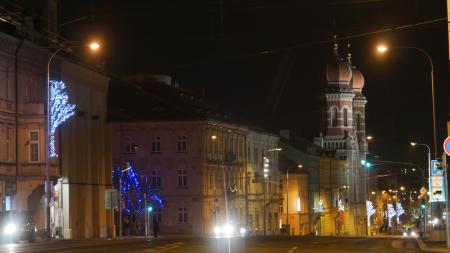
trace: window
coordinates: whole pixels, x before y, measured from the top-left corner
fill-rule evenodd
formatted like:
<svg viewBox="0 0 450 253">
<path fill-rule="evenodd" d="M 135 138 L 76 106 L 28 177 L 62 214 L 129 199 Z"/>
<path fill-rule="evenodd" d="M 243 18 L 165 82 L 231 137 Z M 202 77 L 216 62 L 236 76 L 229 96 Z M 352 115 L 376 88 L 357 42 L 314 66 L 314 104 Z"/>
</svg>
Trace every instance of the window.
<svg viewBox="0 0 450 253">
<path fill-rule="evenodd" d="M 186 223 L 187 221 L 187 208 L 186 208 L 182 207 L 184 208 L 179 208 L 178 212 L 179 218 L 179 222 L 182 223 Z"/>
<path fill-rule="evenodd" d="M 6 160 L 10 160 L 11 158 L 11 147 L 10 143 L 11 137 L 11 129 L 10 127 L 6 127 L 5 130 L 6 131 L 5 134 L 6 135 L 5 142 L 6 158 Z"/>
<path fill-rule="evenodd" d="M 177 152 L 186 152 L 186 136 L 178 136 L 177 143 Z"/>
<path fill-rule="evenodd" d="M 254 157 L 254 163 L 258 163 L 258 151 L 259 153 L 258 148 L 254 148 L 253 159 Z"/>
<path fill-rule="evenodd" d="M 39 132 L 37 131 L 30 131 L 30 146 L 29 144 L 30 150 L 30 161 L 33 162 L 38 162 L 39 160 Z"/>
<path fill-rule="evenodd" d="M 153 220 L 155 220 L 160 223 L 161 223 L 162 219 L 162 211 L 161 207 L 158 207 L 157 209 L 156 207 L 153 213 Z"/>
<path fill-rule="evenodd" d="M 136 153 L 137 149 L 137 145 L 135 144 L 134 137 L 127 137 L 126 140 L 126 153 Z"/>
<path fill-rule="evenodd" d="M 152 187 L 157 189 L 161 188 L 161 180 L 160 171 L 158 170 L 153 170 L 152 173 Z"/>
<path fill-rule="evenodd" d="M 355 118 L 356 123 L 355 121 L 355 123 L 357 131 L 360 131 L 361 129 L 361 115 L 360 113 L 356 113 Z"/>
<path fill-rule="evenodd" d="M 161 152 L 160 151 L 160 136 L 153 136 L 152 141 L 152 152 L 157 153 Z"/>
<path fill-rule="evenodd" d="M 331 125 L 332 127 L 336 127 L 337 125 L 337 119 L 338 109 L 335 107 L 334 106 L 331 110 Z"/>
<path fill-rule="evenodd" d="M 179 169 L 178 172 L 178 187 L 186 187 L 187 185 L 187 174 L 186 170 L 182 169 Z"/>
<path fill-rule="evenodd" d="M 348 127 L 348 110 L 349 109 L 345 108 L 343 110 L 343 115 L 344 127 Z"/>
</svg>

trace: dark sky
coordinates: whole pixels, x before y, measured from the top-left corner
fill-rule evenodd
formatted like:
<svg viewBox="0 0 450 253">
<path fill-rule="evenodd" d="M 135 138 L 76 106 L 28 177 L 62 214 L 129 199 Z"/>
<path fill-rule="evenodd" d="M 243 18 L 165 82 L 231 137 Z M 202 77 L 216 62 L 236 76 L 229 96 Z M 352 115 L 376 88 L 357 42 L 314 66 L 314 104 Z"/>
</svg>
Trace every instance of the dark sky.
<svg viewBox="0 0 450 253">
<path fill-rule="evenodd" d="M 323 91 L 325 76 L 325 66 L 331 51 L 331 43 L 327 42 L 335 33 L 341 38 L 391 27 L 438 19 L 447 17 L 445 1 L 414 0 L 304 0 L 289 1 L 271 0 L 212 0 L 198 1 L 194 0 L 124 1 L 115 0 L 95 1 L 64 0 L 60 2 L 61 23 L 87 15 L 92 17 L 63 27 L 60 33 L 73 40 L 100 38 L 105 46 L 103 56 L 109 69 L 119 74 L 169 74 L 179 82 L 182 87 L 199 93 L 205 88 L 207 98 L 214 100 L 223 106 L 273 130 L 290 129 L 298 136 L 312 138 L 320 133 L 320 97 Z M 375 139 L 370 147 L 372 153 L 388 160 L 425 163 L 426 153 L 422 150 L 413 150 L 408 146 L 411 140 L 432 144 L 431 92 L 428 61 L 423 56 L 412 50 L 393 50 L 383 57 L 377 56 L 374 50 L 377 43 L 381 41 L 397 46 L 411 46 L 423 48 L 432 56 L 435 66 L 436 74 L 439 133 L 438 145 L 441 149 L 449 106 L 447 30 L 446 21 L 432 24 L 358 37 L 339 42 L 342 54 L 346 53 L 345 44 L 350 43 L 353 63 L 363 72 L 366 81 L 364 93 L 368 99 L 366 129 Z"/>
</svg>

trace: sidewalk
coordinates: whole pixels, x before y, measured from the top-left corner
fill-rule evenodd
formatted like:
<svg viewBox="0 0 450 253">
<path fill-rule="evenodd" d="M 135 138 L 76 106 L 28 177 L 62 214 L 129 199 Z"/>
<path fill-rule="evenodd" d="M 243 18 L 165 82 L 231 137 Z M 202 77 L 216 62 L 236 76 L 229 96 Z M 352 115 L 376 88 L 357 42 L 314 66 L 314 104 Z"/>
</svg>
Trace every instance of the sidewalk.
<svg viewBox="0 0 450 253">
<path fill-rule="evenodd" d="M 417 243 L 421 251 L 435 252 L 439 252 L 450 253 L 450 248 L 448 248 L 446 247 L 446 243 L 445 241 L 441 242 L 432 242 L 424 240 L 421 238 L 416 238 Z"/>
</svg>

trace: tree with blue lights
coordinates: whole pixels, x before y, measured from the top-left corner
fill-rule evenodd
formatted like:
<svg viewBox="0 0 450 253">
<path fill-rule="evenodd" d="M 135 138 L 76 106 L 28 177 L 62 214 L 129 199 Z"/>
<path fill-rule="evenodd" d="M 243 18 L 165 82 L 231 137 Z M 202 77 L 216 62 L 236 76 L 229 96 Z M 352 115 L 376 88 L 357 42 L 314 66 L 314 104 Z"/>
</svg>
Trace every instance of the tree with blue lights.
<svg viewBox="0 0 450 253">
<path fill-rule="evenodd" d="M 116 189 L 119 189 L 119 179 L 121 179 L 121 200 L 124 205 L 122 208 L 126 214 L 143 214 L 147 210 L 147 206 L 163 206 L 163 201 L 159 194 L 152 189 L 151 184 L 148 178 L 144 175 L 140 175 L 136 172 L 131 164 L 120 166 L 112 170 L 113 180 L 114 185 Z M 147 205 L 145 207 L 144 195 L 145 194 Z"/>
<path fill-rule="evenodd" d="M 65 84 L 63 81 L 59 81 L 51 80 L 49 84 L 50 88 L 49 104 L 50 110 L 50 123 L 49 121 L 50 127 L 50 143 L 49 141 L 50 149 L 50 157 L 58 157 L 55 147 L 55 134 L 57 127 L 64 123 L 65 121 L 75 113 L 75 105 L 70 103 L 68 97 Z"/>
</svg>

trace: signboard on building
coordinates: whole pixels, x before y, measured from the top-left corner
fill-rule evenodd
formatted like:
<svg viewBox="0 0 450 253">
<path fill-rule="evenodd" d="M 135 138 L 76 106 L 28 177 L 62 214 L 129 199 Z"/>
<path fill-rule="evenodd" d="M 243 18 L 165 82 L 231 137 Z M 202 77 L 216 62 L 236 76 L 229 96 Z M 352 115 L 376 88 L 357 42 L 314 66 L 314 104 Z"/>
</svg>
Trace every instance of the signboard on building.
<svg viewBox="0 0 450 253">
<path fill-rule="evenodd" d="M 118 193 L 116 189 L 105 189 L 105 208 L 109 210 L 112 209 L 117 208 L 118 206 Z"/>
</svg>

